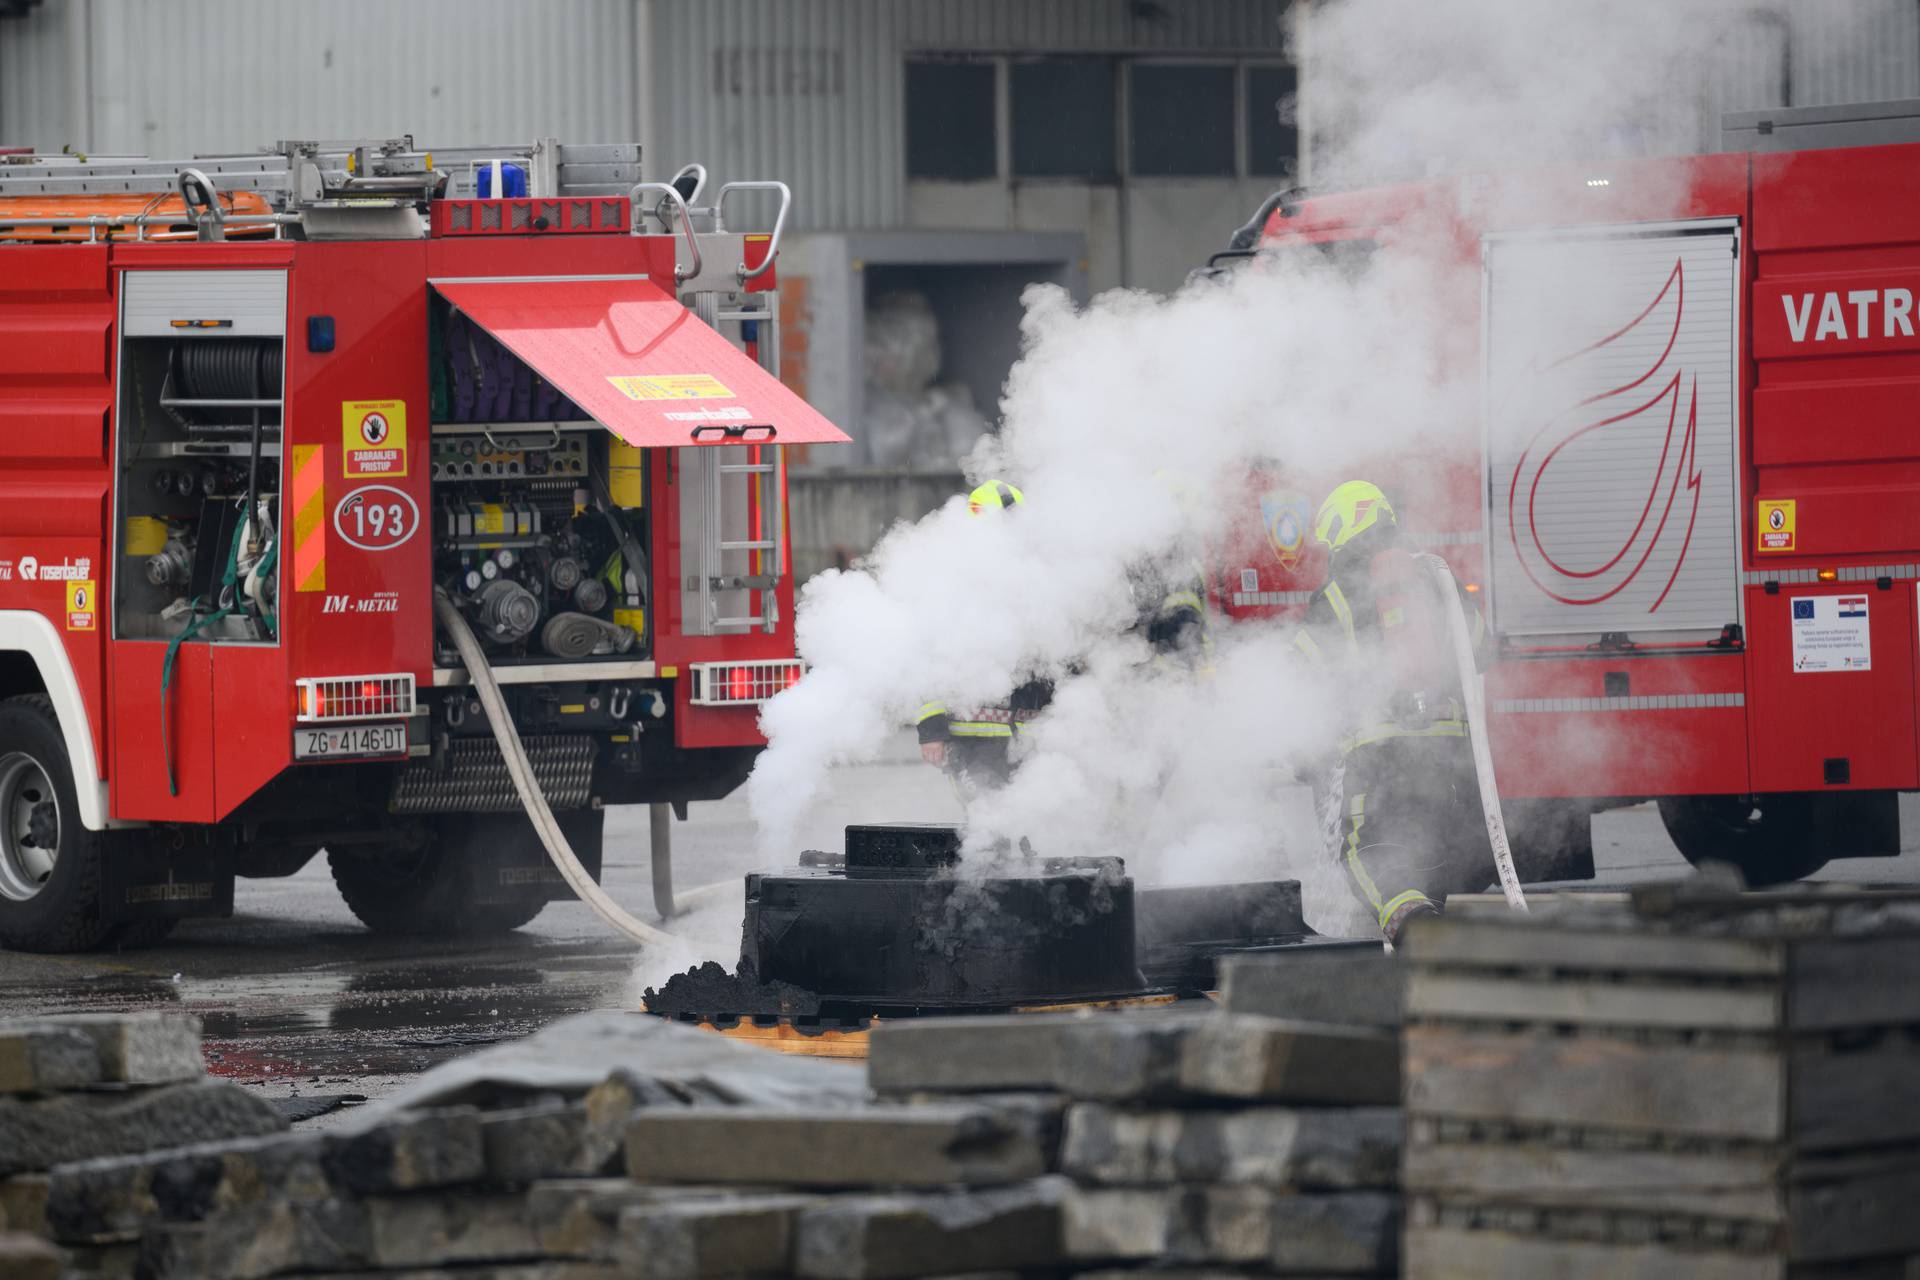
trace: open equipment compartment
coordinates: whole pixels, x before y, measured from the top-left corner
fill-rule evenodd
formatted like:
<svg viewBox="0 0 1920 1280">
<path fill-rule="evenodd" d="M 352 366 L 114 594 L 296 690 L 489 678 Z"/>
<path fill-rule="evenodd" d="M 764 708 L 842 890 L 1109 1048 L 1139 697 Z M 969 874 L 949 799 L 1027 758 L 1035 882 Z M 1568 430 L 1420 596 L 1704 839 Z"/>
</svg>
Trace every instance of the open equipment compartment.
<svg viewBox="0 0 1920 1280">
<path fill-rule="evenodd" d="M 123 275 L 116 449 L 117 485 L 115 629 L 121 639 L 278 642 L 278 537 L 282 460 L 286 273 L 278 270 L 128 271 Z"/>
</svg>

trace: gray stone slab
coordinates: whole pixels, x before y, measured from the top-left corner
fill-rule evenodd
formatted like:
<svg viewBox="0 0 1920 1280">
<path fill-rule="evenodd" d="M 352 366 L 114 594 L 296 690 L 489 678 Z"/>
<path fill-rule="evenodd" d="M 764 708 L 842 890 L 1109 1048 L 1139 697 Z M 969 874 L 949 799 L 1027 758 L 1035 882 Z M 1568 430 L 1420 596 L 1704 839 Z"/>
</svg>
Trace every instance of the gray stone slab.
<svg viewBox="0 0 1920 1280">
<path fill-rule="evenodd" d="M 65 1253 L 50 1242 L 38 1236 L 15 1231 L 0 1231 L 0 1275 L 10 1280 L 60 1280 L 66 1265 Z"/>
<path fill-rule="evenodd" d="M 1312 950 L 1223 957 L 1218 962 L 1221 1004 L 1227 1011 L 1305 1021 L 1393 1028 L 1402 1022 L 1406 969 L 1404 962 L 1381 949 L 1365 950 L 1354 949 Z"/>
<path fill-rule="evenodd" d="M 669 1203 L 689 1203 L 773 1192 L 774 1188 L 691 1186 L 659 1186 L 637 1183 L 625 1178 L 591 1178 L 541 1181 L 528 1188 L 526 1197 L 530 1218 L 542 1255 L 604 1261 L 613 1256 L 621 1213 L 630 1208 Z"/>
<path fill-rule="evenodd" d="M 672 1201 L 628 1208 L 621 1213 L 614 1257 L 626 1275 L 652 1280 L 672 1280 L 788 1274 L 794 1230 L 800 1211 L 816 1201 L 801 1195 L 764 1195 L 693 1201 Z"/>
<path fill-rule="evenodd" d="M 536 1257 L 539 1252 L 525 1195 L 508 1193 L 482 1194 L 468 1188 L 453 1192 L 369 1197 L 364 1203 L 370 1237 L 372 1262 L 383 1268 L 434 1266 L 470 1262 L 508 1261 Z"/>
<path fill-rule="evenodd" d="M 1277 1196 L 1272 1201 L 1272 1243 L 1269 1263 L 1274 1271 L 1394 1275 L 1398 1272 L 1403 1212 L 1402 1199 L 1397 1193 L 1363 1192 Z"/>
<path fill-rule="evenodd" d="M 808 1114 L 742 1108 L 639 1112 L 629 1121 L 625 1164 L 630 1178 L 655 1182 L 754 1182 L 801 1187 L 943 1186 L 1012 1183 L 1045 1173 L 1048 1159 L 1039 1133 L 1020 1116 L 977 1106 L 945 1104 Z"/>
<path fill-rule="evenodd" d="M 1401 1061 L 1399 1037 L 1384 1031 L 1238 1015 L 1224 1015 L 1185 1038 L 1178 1078 L 1181 1091 L 1199 1096 L 1312 1104 L 1395 1105 L 1400 1101 Z"/>
<path fill-rule="evenodd" d="M 618 1071 L 708 1102 L 814 1109 L 860 1105 L 866 1098 L 866 1080 L 858 1065 L 778 1054 L 645 1014 L 605 1011 L 565 1018 L 522 1040 L 498 1046 L 440 1065 L 368 1108 L 367 1124 L 404 1110 L 466 1102 L 496 1103 L 502 1099 L 547 1093 L 583 1095 Z"/>
<path fill-rule="evenodd" d="M 1211 1012 L 1030 1015 L 902 1021 L 877 1027 L 870 1040 L 869 1070 L 874 1089 L 883 1094 L 1051 1088 L 1080 1098 L 1126 1100 L 1195 1096 L 1324 1103 L 1390 1104 L 1399 1100 L 1398 1038 L 1380 1030 Z"/>
<path fill-rule="evenodd" d="M 483 1114 L 480 1119 L 487 1177 L 497 1183 L 526 1184 L 540 1179 L 590 1175 L 598 1171 L 587 1146 L 588 1124 L 586 1108 L 581 1102 L 570 1103 L 556 1102 Z"/>
<path fill-rule="evenodd" d="M 302 1271 L 296 1280 L 625 1280 L 625 1274 L 614 1264 L 559 1260 L 479 1264 L 458 1264 L 446 1267 L 412 1268 L 389 1270 L 312 1273 Z"/>
<path fill-rule="evenodd" d="M 876 1027 L 869 1040 L 869 1079 L 875 1091 L 887 1094 L 1030 1090 L 1060 1090 L 1080 1097 L 1131 1098 L 1167 1091 L 1176 1083 L 1182 1035 L 1203 1016 L 1153 1016 L 1110 1013 L 1009 1015 L 896 1021 Z"/>
<path fill-rule="evenodd" d="M 48 1169 L 55 1165 L 105 1156 L 137 1153 L 225 1138 L 253 1137 L 286 1130 L 286 1122 L 267 1102 L 229 1082 L 204 1080 L 95 1098 L 75 1094 L 28 1100 L 0 1096 L 0 1175 Z"/>
<path fill-rule="evenodd" d="M 10 1034 L 53 1031 L 78 1033 L 89 1038 L 98 1056 L 99 1081 L 133 1084 L 160 1084 L 200 1079 L 206 1074 L 201 1048 L 201 1024 L 199 1018 L 165 1009 L 124 1013 L 86 1013 L 0 1022 L 0 1040 Z"/>
<path fill-rule="evenodd" d="M 154 1280 L 256 1280 L 285 1273 L 347 1271 L 373 1266 L 371 1230 L 365 1205 L 355 1200 L 331 1199 L 322 1201 L 277 1201 L 237 1208 L 196 1223 L 159 1225 L 145 1231 L 140 1248 L 142 1273 Z"/>
<path fill-rule="evenodd" d="M 324 1143 L 318 1134 L 278 1134 L 263 1138 L 205 1144 L 133 1156 L 110 1157 L 59 1165 L 49 1177 L 46 1214 L 58 1239 L 69 1241 L 96 1241 L 131 1236 L 156 1215 L 174 1221 L 197 1221 L 211 1213 L 277 1198 L 324 1199 L 331 1193 L 319 1162 Z"/>
<path fill-rule="evenodd" d="M 887 1278 L 948 1275 L 971 1270 L 1030 1269 L 1054 1266 L 1061 1260 L 1060 1205 L 1068 1186 L 1064 1179 L 1052 1176 L 1021 1185 L 977 1191 L 837 1197 L 802 1211 L 795 1234 L 795 1274 L 815 1280 L 883 1280 Z"/>
<path fill-rule="evenodd" d="M 322 1162 L 329 1178 L 336 1186 L 359 1193 L 428 1189 L 478 1181 L 486 1175 L 486 1160 L 479 1113 L 469 1106 L 391 1116 L 373 1126 L 352 1133 L 329 1135 Z"/>
<path fill-rule="evenodd" d="M 53 1026 L 0 1026 L 0 1094 L 47 1092 L 78 1088 L 97 1083 L 103 1078 L 100 1057 L 92 1038 L 78 1029 Z"/>
<path fill-rule="evenodd" d="M 48 1174 L 19 1174 L 0 1180 L 0 1229 L 50 1237 L 51 1231 L 47 1210 L 50 1179 Z"/>
<path fill-rule="evenodd" d="M 1265 1262 L 1271 1250 L 1274 1194 L 1258 1186 L 1175 1186 L 1159 1187 L 1075 1187 L 1066 1193 L 1062 1207 L 1062 1239 L 1067 1256 L 1075 1260 L 1247 1264 Z"/>
<path fill-rule="evenodd" d="M 1279 1189 L 1391 1188 L 1397 1185 L 1405 1122 L 1398 1108 L 1252 1108 L 1237 1110 L 1131 1110 L 1098 1103 L 1078 1103 L 1067 1114 L 1061 1170 L 1081 1181 L 1098 1185 L 1162 1185 L 1179 1182 L 1250 1184 Z"/>
</svg>

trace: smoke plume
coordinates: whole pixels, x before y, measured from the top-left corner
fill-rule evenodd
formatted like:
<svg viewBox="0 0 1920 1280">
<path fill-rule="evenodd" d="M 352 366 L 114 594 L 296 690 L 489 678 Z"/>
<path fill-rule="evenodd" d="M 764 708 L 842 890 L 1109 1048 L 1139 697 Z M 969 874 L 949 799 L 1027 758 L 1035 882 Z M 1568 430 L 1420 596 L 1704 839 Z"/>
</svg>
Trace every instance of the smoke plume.
<svg viewBox="0 0 1920 1280">
<path fill-rule="evenodd" d="M 959 706 L 991 704 L 1035 674 L 1058 683 L 1011 784 L 971 809 L 969 847 L 1022 836 L 1047 855 L 1120 854 L 1144 882 L 1296 875 L 1321 912 L 1345 904 L 1295 785 L 1295 770 L 1333 743 L 1343 694 L 1291 658 L 1285 628 L 1216 625 L 1211 657 L 1200 669 L 1154 660 L 1137 635 L 1129 579 L 1143 564 L 1204 557 L 1244 521 L 1250 469 L 1271 465 L 1327 483 L 1391 468 L 1402 525 L 1435 534 L 1479 527 L 1478 500 L 1460 474 L 1405 465 L 1446 441 L 1453 451 L 1479 420 L 1477 263 L 1445 240 L 1444 209 L 1409 209 L 1399 236 L 1409 251 L 1351 257 L 1295 248 L 1164 297 L 1119 289 L 1079 308 L 1057 287 L 1028 290 L 1022 356 L 1005 385 L 1001 430 L 967 460 L 970 479 L 1001 478 L 1025 490 L 1027 504 L 1006 514 L 972 517 L 959 497 L 918 523 L 896 527 L 860 566 L 814 578 L 801 597 L 796 630 L 810 675 L 764 708 L 770 747 L 752 774 L 750 798 L 769 862 L 791 860 L 794 835 L 834 767 L 870 760 L 928 698 Z M 1316 189 L 1699 146 L 1701 100 L 1675 87 L 1720 61 L 1729 35 L 1770 20 L 1764 7 L 1718 3 L 1521 4 L 1506 0 L 1347 0 L 1310 6 L 1299 53 L 1310 97 L 1299 105 Z M 1645 193 L 1640 216 L 1673 216 L 1676 191 Z M 1222 241 L 1249 210 L 1217 209 Z"/>
</svg>

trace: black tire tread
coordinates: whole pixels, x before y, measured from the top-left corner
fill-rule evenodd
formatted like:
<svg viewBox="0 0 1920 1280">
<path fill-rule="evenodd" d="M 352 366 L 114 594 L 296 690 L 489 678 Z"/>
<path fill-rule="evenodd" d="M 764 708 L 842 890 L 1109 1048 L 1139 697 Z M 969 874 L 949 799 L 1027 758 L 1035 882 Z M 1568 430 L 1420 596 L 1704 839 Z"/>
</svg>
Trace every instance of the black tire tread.
<svg viewBox="0 0 1920 1280">
<path fill-rule="evenodd" d="M 80 859 L 79 881 L 68 889 L 67 901 L 56 919 L 27 929 L 10 927 L 0 915 L 0 946 L 15 950 L 42 953 L 68 953 L 97 949 L 114 929 L 100 921 L 102 874 L 103 833 L 89 831 L 78 822 L 77 795 L 52 699 L 41 693 L 14 696 L 0 703 L 0 749 L 5 747 L 7 714 L 27 714 L 38 718 L 60 746 L 52 758 L 42 761 L 68 813 L 72 815 L 72 830 L 78 832 L 70 856 Z"/>
<path fill-rule="evenodd" d="M 367 857 L 327 852 L 330 874 L 347 907 L 373 933 L 395 936 L 472 936 L 505 933 L 529 923 L 546 905 L 545 901 L 475 904 L 448 901 L 448 894 L 439 882 L 443 872 L 443 856 L 438 849 L 430 851 L 419 875 L 399 885 L 390 874 L 381 874 Z"/>
</svg>

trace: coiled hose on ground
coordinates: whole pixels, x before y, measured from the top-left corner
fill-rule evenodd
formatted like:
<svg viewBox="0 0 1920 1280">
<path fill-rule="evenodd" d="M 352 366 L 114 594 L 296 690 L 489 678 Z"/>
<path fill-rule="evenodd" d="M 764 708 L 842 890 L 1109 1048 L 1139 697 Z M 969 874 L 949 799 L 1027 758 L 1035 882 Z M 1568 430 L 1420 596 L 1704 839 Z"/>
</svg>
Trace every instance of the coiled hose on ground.
<svg viewBox="0 0 1920 1280">
<path fill-rule="evenodd" d="M 1433 585 L 1444 601 L 1452 649 L 1455 655 L 1463 697 L 1466 704 L 1470 737 L 1483 813 L 1503 894 L 1510 908 L 1523 913 L 1529 909 L 1516 872 L 1500 806 L 1490 748 L 1486 739 L 1484 687 L 1474 660 L 1474 646 L 1455 578 L 1445 558 L 1424 552 L 1417 556 L 1432 578 Z"/>
</svg>

